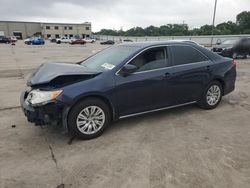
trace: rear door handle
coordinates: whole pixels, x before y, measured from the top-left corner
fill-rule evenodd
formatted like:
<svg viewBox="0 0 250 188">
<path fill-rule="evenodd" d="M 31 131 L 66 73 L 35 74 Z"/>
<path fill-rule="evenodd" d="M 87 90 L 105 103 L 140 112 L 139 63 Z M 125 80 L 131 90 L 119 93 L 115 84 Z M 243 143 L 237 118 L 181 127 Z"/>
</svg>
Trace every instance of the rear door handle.
<svg viewBox="0 0 250 188">
<path fill-rule="evenodd" d="M 206 66 L 206 70 L 211 71 L 211 66 L 207 65 L 209 66 Z"/>
</svg>

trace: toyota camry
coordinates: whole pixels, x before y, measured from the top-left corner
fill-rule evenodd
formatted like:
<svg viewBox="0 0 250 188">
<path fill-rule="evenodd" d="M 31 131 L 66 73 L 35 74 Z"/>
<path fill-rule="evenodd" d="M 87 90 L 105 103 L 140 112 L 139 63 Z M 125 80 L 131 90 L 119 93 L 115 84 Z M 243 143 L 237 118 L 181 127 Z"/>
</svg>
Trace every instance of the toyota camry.
<svg viewBox="0 0 250 188">
<path fill-rule="evenodd" d="M 41 65 L 31 76 L 27 83 L 28 89 L 21 94 L 21 105 L 24 113 L 28 120 L 36 125 L 52 124 L 57 125 L 61 125 L 68 129 L 70 134 L 84 139 L 90 139 L 101 135 L 111 122 L 124 118 L 196 103 L 202 108 L 207 109 L 213 109 L 218 106 L 223 96 L 233 91 L 235 87 L 236 71 L 236 63 L 233 59 L 222 57 L 214 53 L 195 43 L 184 41 L 169 41 L 167 42 L 123 43 L 106 49 L 80 62 L 74 64 L 58 63 L 49 63 Z"/>
</svg>

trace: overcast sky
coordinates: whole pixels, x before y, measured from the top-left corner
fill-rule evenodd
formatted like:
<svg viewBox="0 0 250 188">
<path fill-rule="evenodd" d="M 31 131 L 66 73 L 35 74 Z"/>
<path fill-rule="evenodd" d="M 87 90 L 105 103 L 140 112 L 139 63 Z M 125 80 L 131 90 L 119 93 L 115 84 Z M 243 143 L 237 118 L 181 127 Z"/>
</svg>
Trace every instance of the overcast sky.
<svg viewBox="0 0 250 188">
<path fill-rule="evenodd" d="M 158 26 L 170 23 L 187 23 L 191 28 L 198 27 L 205 24 L 211 24 L 214 4 L 214 0 L 0 0 L 0 20 L 36 21 L 49 22 L 74 22 L 72 23 L 92 22 L 92 31 L 98 31 L 103 28 L 112 29 L 120 29 L 121 27 L 125 30 L 137 26 L 145 27 L 151 25 Z M 218 0 L 218 3 L 216 19 L 216 24 L 230 20 L 235 21 L 237 14 L 242 11 L 250 9 L 250 0 Z"/>
</svg>

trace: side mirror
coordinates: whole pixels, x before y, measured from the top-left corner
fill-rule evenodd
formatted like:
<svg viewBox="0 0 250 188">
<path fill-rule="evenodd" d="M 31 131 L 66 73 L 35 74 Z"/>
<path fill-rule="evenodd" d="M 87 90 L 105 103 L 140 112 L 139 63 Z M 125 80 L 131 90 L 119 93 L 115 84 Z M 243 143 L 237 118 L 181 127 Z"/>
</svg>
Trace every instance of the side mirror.
<svg viewBox="0 0 250 188">
<path fill-rule="evenodd" d="M 127 64 L 120 70 L 120 72 L 119 73 L 124 76 L 128 76 L 128 75 L 133 73 L 138 69 L 135 65 Z"/>
</svg>

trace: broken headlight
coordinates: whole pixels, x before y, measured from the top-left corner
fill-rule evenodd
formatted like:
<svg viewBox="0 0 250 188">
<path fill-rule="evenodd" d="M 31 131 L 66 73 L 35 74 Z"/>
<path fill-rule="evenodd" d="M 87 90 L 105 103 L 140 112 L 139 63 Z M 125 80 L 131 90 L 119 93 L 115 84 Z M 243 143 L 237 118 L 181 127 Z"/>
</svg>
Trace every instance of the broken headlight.
<svg viewBox="0 0 250 188">
<path fill-rule="evenodd" d="M 30 91 L 26 99 L 26 103 L 28 103 L 34 106 L 37 106 L 46 104 L 55 100 L 57 96 L 58 97 L 62 92 L 62 90 L 48 91 L 37 90 L 39 89 L 35 90 Z"/>
</svg>

